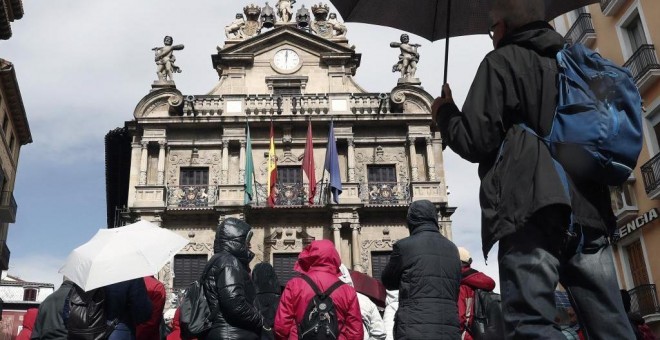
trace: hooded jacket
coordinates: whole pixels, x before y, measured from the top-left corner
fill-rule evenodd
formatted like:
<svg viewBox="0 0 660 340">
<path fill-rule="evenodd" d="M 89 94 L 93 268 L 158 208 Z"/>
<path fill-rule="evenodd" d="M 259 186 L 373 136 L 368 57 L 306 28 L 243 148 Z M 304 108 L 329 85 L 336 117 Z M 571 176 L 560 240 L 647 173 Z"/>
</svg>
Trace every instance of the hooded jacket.
<svg viewBox="0 0 660 340">
<path fill-rule="evenodd" d="M 411 235 L 395 243 L 389 261 L 382 274 L 382 281 L 387 290 L 399 290 L 399 309 L 395 315 L 394 339 L 460 339 L 457 307 L 456 302 L 458 298 L 461 266 L 457 247 L 450 241 L 439 233 L 435 206 L 428 199 L 411 203 L 408 213 L 408 227 Z"/>
<path fill-rule="evenodd" d="M 38 313 L 38 308 L 31 308 L 26 311 L 23 317 L 23 321 L 22 326 L 23 327 L 17 336 L 15 340 L 29 340 L 33 331 Z"/>
<path fill-rule="evenodd" d="M 250 277 L 248 264 L 255 255 L 249 251 L 248 245 L 251 234 L 251 227 L 244 221 L 234 218 L 227 218 L 217 227 L 214 245 L 215 254 L 210 264 L 204 281 L 204 288 L 211 314 L 212 328 L 205 339 L 242 340 L 258 339 L 263 325 L 263 318 L 253 304 L 255 296 L 255 289 Z"/>
<path fill-rule="evenodd" d="M 68 332 L 64 323 L 62 316 L 63 308 L 67 297 L 73 287 L 72 281 L 65 280 L 60 287 L 43 301 L 39 307 L 36 322 L 33 331 L 31 335 L 31 339 L 48 340 L 63 340 L 67 339 Z"/>
<path fill-rule="evenodd" d="M 287 284 L 282 294 L 275 319 L 275 333 L 276 339 L 285 340 L 298 340 L 298 332 L 297 325 L 301 323 L 308 304 L 315 294 L 311 286 L 300 277 L 294 277 Z M 339 268 L 341 261 L 333 243 L 328 240 L 314 241 L 301 252 L 293 270 L 310 277 L 320 290 L 325 291 L 338 280 L 340 273 Z M 335 306 L 339 328 L 339 340 L 356 340 L 364 338 L 359 304 L 355 289 L 344 283 L 330 295 Z"/>
<path fill-rule="evenodd" d="M 519 28 L 503 38 L 495 50 L 488 54 L 480 65 L 461 112 L 452 102 L 440 107 L 437 124 L 447 145 L 464 159 L 479 164 L 479 175 L 481 180 L 480 201 L 482 212 L 482 248 L 485 256 L 499 239 L 518 230 L 541 208 L 552 206 L 559 207 L 552 213 L 564 219 L 568 228 L 571 209 L 575 223 L 604 231 L 616 225 L 612 210 L 607 186 L 585 180 L 577 181 L 569 177 L 570 199 L 566 194 L 547 146 L 537 137 L 525 131 L 519 124 L 524 123 L 543 137 L 550 132 L 557 102 L 557 68 L 556 55 L 566 41 L 545 22 L 534 22 Z"/>
<path fill-rule="evenodd" d="M 275 316 L 279 303 L 281 291 L 281 287 L 274 269 L 269 263 L 264 262 L 256 264 L 252 272 L 252 279 L 256 289 L 256 295 L 254 305 L 264 317 L 264 324 L 271 328 L 274 324 Z"/>
<path fill-rule="evenodd" d="M 151 315 L 150 319 L 136 327 L 136 338 L 142 340 L 160 340 L 160 329 L 166 297 L 165 289 L 163 284 L 153 276 L 146 276 L 144 280 L 147 293 L 152 305 Z"/>
<path fill-rule="evenodd" d="M 474 301 L 475 289 L 479 289 L 490 292 L 495 288 L 495 281 L 487 275 L 472 268 L 468 265 L 464 265 L 461 271 L 462 276 L 458 301 L 459 321 L 462 333 L 464 331 L 466 325 L 471 325 L 472 323 L 474 312 Z M 465 331 L 463 339 L 468 340 L 472 340 L 472 336 Z M 470 308 L 470 317 L 468 321 L 466 313 L 469 304 Z"/>
</svg>

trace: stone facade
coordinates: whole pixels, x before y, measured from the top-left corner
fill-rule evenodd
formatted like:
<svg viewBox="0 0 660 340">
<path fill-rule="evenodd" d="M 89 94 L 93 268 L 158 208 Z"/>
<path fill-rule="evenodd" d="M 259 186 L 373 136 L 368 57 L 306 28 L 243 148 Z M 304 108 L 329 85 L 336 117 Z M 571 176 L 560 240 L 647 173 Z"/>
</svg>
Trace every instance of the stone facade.
<svg viewBox="0 0 660 340">
<path fill-rule="evenodd" d="M 430 108 L 433 98 L 419 86 L 401 84 L 380 93 L 367 93 L 353 79 L 361 57 L 343 37 L 327 39 L 291 24 L 275 24 L 272 29 L 241 40 L 228 40 L 211 59 L 220 79 L 207 95 L 184 95 L 174 86 L 155 88 L 138 103 L 134 113 L 135 120 L 126 123 L 132 139 L 130 175 L 127 208 L 122 215 L 123 220 L 147 219 L 191 239 L 181 254 L 211 255 L 215 226 L 229 215 L 244 219 L 255 228 L 251 246 L 256 255 L 252 264 L 263 260 L 278 265 L 276 258 L 282 254 L 297 254 L 312 240 L 329 239 L 334 241 L 344 263 L 350 267 L 373 275 L 372 253 L 387 254 L 395 241 L 407 236 L 406 215 L 409 202 L 427 198 L 438 206 L 438 218 L 444 234 L 451 238 L 451 215 L 455 209 L 448 206 L 440 136 L 431 122 Z M 328 175 L 323 171 L 329 126 L 334 121 L 343 190 L 338 205 L 330 200 L 327 189 Z M 274 126 L 278 173 L 300 176 L 296 183 L 280 183 L 276 207 L 271 208 L 266 205 L 267 158 L 270 121 Z M 308 120 L 312 123 L 317 192 L 312 204 L 308 204 L 309 182 L 300 169 L 304 153 Z M 253 201 L 245 205 L 246 126 L 249 122 L 256 193 Z M 172 288 L 176 270 L 170 262 L 161 272 L 160 279 Z M 295 65 L 278 63 L 278 54 L 296 60 Z M 192 185 L 189 180 L 195 171 L 204 178 Z"/>
</svg>

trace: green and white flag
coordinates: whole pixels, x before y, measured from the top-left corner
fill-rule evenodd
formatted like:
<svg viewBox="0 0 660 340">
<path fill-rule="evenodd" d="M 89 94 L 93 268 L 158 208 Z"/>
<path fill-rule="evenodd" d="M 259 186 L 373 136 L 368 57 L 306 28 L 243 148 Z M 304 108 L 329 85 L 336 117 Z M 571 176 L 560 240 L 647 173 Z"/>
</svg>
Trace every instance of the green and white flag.
<svg viewBox="0 0 660 340">
<path fill-rule="evenodd" d="M 245 173 L 244 182 L 245 190 L 244 203 L 248 204 L 252 201 L 254 194 L 253 184 L 254 172 L 254 167 L 252 150 L 250 132 L 249 123 L 246 122 L 247 135 L 246 139 L 245 164 Z"/>
</svg>

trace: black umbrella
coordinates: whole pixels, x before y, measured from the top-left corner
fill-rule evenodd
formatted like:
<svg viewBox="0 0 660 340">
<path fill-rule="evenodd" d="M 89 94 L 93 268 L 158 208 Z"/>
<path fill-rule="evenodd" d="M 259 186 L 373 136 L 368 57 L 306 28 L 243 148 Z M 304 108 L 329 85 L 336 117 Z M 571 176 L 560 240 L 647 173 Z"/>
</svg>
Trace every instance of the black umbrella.
<svg viewBox="0 0 660 340">
<path fill-rule="evenodd" d="M 452 37 L 477 34 L 487 34 L 491 23 L 489 16 L 492 0 L 461 0 L 457 1 L 447 0 L 330 0 L 346 22 L 356 22 L 380 25 L 400 29 L 418 35 L 431 41 Z M 598 1 L 599 0 L 546 0 L 546 19 L 550 20 L 562 14 Z M 446 84 L 449 43 L 449 39 L 446 39 L 444 84 Z"/>
</svg>

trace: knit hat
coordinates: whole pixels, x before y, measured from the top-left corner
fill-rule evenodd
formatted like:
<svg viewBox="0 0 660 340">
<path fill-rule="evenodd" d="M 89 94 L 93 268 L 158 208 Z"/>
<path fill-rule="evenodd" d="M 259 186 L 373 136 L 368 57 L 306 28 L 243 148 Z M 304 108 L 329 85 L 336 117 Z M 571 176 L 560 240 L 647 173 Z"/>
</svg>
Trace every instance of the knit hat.
<svg viewBox="0 0 660 340">
<path fill-rule="evenodd" d="M 460 261 L 467 263 L 469 263 L 471 259 L 471 256 L 469 252 L 466 248 L 462 247 L 458 247 Z"/>
</svg>

